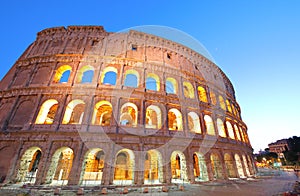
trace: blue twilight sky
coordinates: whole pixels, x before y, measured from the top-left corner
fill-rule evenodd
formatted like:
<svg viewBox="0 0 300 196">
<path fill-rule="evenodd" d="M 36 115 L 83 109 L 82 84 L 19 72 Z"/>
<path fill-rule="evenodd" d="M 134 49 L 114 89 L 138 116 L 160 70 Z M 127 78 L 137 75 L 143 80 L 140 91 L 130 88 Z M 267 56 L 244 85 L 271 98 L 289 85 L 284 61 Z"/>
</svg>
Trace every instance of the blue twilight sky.
<svg viewBox="0 0 300 196">
<path fill-rule="evenodd" d="M 141 0 L 115 1 L 102 0 L 68 1 L 36 1 L 32 0 L 22 1 L 1 1 L 0 14 L 1 31 L 0 42 L 0 79 L 5 74 L 30 43 L 35 40 L 37 32 L 50 27 L 76 25 L 103 25 L 107 31 L 113 32 L 139 25 L 162 25 L 178 29 L 192 36 L 201 42 L 207 49 L 221 68 L 231 80 L 235 88 L 237 100 L 242 109 L 242 118 L 248 126 L 248 131 L 252 145 L 255 151 L 266 148 L 268 143 L 295 135 L 299 136 L 300 110 L 300 60 L 300 0 L 209 0 L 169 1 L 157 0 L 145 1 Z"/>
</svg>

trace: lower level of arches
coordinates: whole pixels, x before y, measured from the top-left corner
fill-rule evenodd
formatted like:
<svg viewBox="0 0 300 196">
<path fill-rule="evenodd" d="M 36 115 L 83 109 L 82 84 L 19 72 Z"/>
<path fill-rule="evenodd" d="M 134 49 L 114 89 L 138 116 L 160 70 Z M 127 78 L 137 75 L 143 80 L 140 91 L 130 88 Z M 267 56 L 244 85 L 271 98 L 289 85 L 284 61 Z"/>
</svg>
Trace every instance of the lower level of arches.
<svg viewBox="0 0 300 196">
<path fill-rule="evenodd" d="M 240 178 L 252 177 L 255 173 L 255 168 L 251 154 L 243 151 L 225 151 L 212 148 L 207 153 L 203 154 L 192 150 L 188 148 L 183 151 L 174 149 L 167 152 L 162 152 L 158 149 L 150 149 L 146 151 L 134 151 L 127 148 L 116 149 L 114 154 L 104 151 L 102 147 L 82 148 L 81 152 L 68 146 L 62 146 L 50 151 L 37 146 L 30 146 L 23 150 L 12 166 L 10 176 L 6 176 L 6 182 L 55 185 L 82 185 L 86 186 L 109 185 L 153 184 L 174 183 L 192 183 L 204 181 L 210 181 L 219 179 Z"/>
</svg>

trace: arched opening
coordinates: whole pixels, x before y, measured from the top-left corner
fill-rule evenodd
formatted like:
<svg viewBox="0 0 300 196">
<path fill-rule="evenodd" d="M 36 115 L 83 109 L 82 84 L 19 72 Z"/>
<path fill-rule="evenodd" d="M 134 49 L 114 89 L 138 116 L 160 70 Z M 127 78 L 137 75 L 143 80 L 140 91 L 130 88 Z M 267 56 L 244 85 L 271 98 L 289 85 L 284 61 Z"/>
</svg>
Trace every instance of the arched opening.
<svg viewBox="0 0 300 196">
<path fill-rule="evenodd" d="M 227 109 L 231 114 L 232 112 L 232 110 L 231 105 L 229 100 L 228 99 L 226 101 Z"/>
<path fill-rule="evenodd" d="M 168 77 L 166 80 L 166 93 L 171 94 L 177 94 L 178 90 L 178 87 L 177 82 L 174 78 Z"/>
<path fill-rule="evenodd" d="M 155 129 L 159 129 L 161 128 L 162 116 L 161 111 L 159 107 L 154 105 L 151 105 L 147 107 L 146 111 L 146 115 L 145 122 L 146 122 L 145 126 L 146 128 Z"/>
<path fill-rule="evenodd" d="M 217 124 L 219 135 L 219 136 L 224 137 L 226 137 L 226 134 L 224 125 L 223 121 L 219 118 L 217 120 Z"/>
<path fill-rule="evenodd" d="M 72 69 L 71 66 L 67 65 L 62 65 L 64 66 L 61 66 L 57 69 L 54 77 L 53 82 L 58 83 L 64 83 L 68 82 L 69 77 Z"/>
<path fill-rule="evenodd" d="M 254 166 L 252 161 L 249 155 L 247 155 L 247 159 L 250 171 L 250 175 L 251 173 L 253 176 L 254 172 Z"/>
<path fill-rule="evenodd" d="M 81 184 L 84 185 L 100 185 L 101 183 L 104 165 L 104 153 L 101 149 L 97 148 L 96 148 L 88 151 L 85 156 L 84 159 L 82 166 L 81 179 Z"/>
<path fill-rule="evenodd" d="M 207 103 L 208 102 L 205 88 L 201 86 L 198 86 L 198 92 L 199 100 L 202 102 L 206 102 Z"/>
<path fill-rule="evenodd" d="M 193 155 L 193 159 L 194 171 L 195 181 L 208 181 L 208 176 L 206 164 L 204 156 L 199 153 L 195 152 Z"/>
<path fill-rule="evenodd" d="M 45 101 L 42 105 L 39 112 L 37 117 L 36 120 L 35 124 L 52 124 L 54 120 L 55 115 L 58 107 L 58 101 L 53 99 L 48 99 L 50 100 Z"/>
<path fill-rule="evenodd" d="M 94 68 L 91 66 L 84 66 L 78 71 L 77 76 L 77 83 L 83 83 L 81 84 L 88 83 L 92 83 L 94 74 Z"/>
<path fill-rule="evenodd" d="M 250 173 L 248 165 L 247 160 L 245 155 L 242 155 L 243 160 L 246 172 L 247 176 L 250 176 Z"/>
<path fill-rule="evenodd" d="M 67 105 L 64 116 L 62 123 L 63 124 L 81 124 L 82 122 L 84 113 L 85 105 L 84 101 L 76 99 L 77 100 L 73 100 Z"/>
<path fill-rule="evenodd" d="M 238 173 L 239 177 L 245 177 L 243 169 L 241 160 L 239 155 L 237 154 L 235 154 L 235 160 Z"/>
<path fill-rule="evenodd" d="M 200 122 L 198 115 L 194 112 L 189 112 L 188 115 L 188 125 L 189 131 L 197 133 L 201 133 L 201 129 Z"/>
<path fill-rule="evenodd" d="M 125 74 L 124 86 L 137 88 L 138 86 L 139 79 L 139 75 L 137 71 L 133 70 L 127 70 Z"/>
<path fill-rule="evenodd" d="M 146 153 L 145 157 L 144 170 L 144 184 L 158 184 L 163 182 L 163 175 L 162 158 L 160 153 L 156 150 L 150 150 Z"/>
<path fill-rule="evenodd" d="M 36 175 L 38 171 L 40 160 L 42 155 L 41 150 L 40 148 L 36 147 L 32 147 L 28 149 L 27 149 L 23 155 L 20 162 L 20 165 L 17 176 L 17 182 L 27 183 L 34 184 L 36 180 Z"/>
<path fill-rule="evenodd" d="M 92 120 L 92 124 L 94 125 L 109 126 L 111 122 L 112 116 L 112 106 L 110 102 L 106 101 L 100 101 L 95 105 Z"/>
<path fill-rule="evenodd" d="M 150 73 L 147 75 L 146 82 L 146 89 L 148 90 L 159 91 L 160 89 L 160 82 L 159 78 L 156 74 Z"/>
<path fill-rule="evenodd" d="M 62 147 L 55 152 L 52 158 L 50 166 L 47 174 L 46 181 L 47 184 L 58 185 L 66 185 L 68 182 L 68 180 L 71 170 L 72 167 L 74 154 L 72 149 L 67 147 Z"/>
<path fill-rule="evenodd" d="M 185 157 L 183 153 L 179 151 L 174 151 L 171 155 L 171 166 L 172 178 L 171 182 L 174 183 L 178 183 L 186 181 L 188 181 L 187 174 L 186 161 Z"/>
<path fill-rule="evenodd" d="M 101 78 L 101 83 L 103 84 L 116 85 L 117 76 L 117 72 L 118 73 L 116 68 L 112 67 L 106 67 L 103 72 Z"/>
<path fill-rule="evenodd" d="M 174 108 L 173 108 L 169 110 L 168 115 L 168 126 L 169 130 L 175 130 L 182 131 L 183 129 L 182 120 L 182 116 L 179 110 L 178 110 Z"/>
<path fill-rule="evenodd" d="M 229 178 L 233 178 L 237 177 L 237 175 L 235 171 L 234 161 L 233 160 L 231 155 L 227 153 L 224 154 L 224 159 L 225 165 L 227 172 Z"/>
<path fill-rule="evenodd" d="M 116 156 L 115 163 L 114 175 L 114 179 L 113 183 L 119 185 L 125 185 L 132 184 L 134 179 L 134 175 L 135 161 L 134 153 L 131 150 L 127 149 L 123 149 L 118 152 Z"/>
<path fill-rule="evenodd" d="M 208 135 L 215 135 L 215 131 L 212 118 L 208 115 L 205 115 L 204 117 L 205 127 L 206 125 L 206 130 Z"/>
<path fill-rule="evenodd" d="M 220 161 L 220 159 L 218 155 L 213 153 L 212 155 L 211 153 L 210 159 L 211 157 L 211 162 L 214 178 L 215 179 L 221 179 L 223 178 L 222 165 Z"/>
<path fill-rule="evenodd" d="M 236 124 L 235 123 L 234 128 L 235 132 L 238 140 L 241 141 L 241 138 L 239 130 Z"/>
<path fill-rule="evenodd" d="M 183 86 L 184 96 L 187 98 L 194 99 L 194 90 L 193 85 L 189 82 L 185 82 L 187 81 L 183 82 Z"/>
<path fill-rule="evenodd" d="M 138 110 L 136 105 L 132 103 L 126 103 L 121 107 L 120 114 L 121 114 L 120 119 L 120 125 L 134 127 L 137 125 L 137 117 L 138 113 L 137 112 Z"/>
<path fill-rule="evenodd" d="M 217 101 L 215 93 L 212 91 L 210 91 L 210 99 L 212 104 L 215 105 L 217 104 Z"/>
<path fill-rule="evenodd" d="M 224 100 L 224 98 L 220 95 L 219 94 L 219 99 L 220 107 L 224 110 L 226 111 L 226 106 Z"/>
<path fill-rule="evenodd" d="M 228 121 L 226 121 L 226 125 L 229 136 L 231 139 L 235 139 L 235 137 L 233 129 L 231 123 Z"/>
</svg>

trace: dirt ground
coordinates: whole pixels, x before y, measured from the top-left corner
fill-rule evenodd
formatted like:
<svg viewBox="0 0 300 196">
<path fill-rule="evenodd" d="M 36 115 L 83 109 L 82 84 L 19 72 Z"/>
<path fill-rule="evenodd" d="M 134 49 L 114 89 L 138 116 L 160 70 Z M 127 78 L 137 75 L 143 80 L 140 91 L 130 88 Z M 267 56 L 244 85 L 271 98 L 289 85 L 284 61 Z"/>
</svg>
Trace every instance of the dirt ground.
<svg viewBox="0 0 300 196">
<path fill-rule="evenodd" d="M 157 195 L 168 196 L 166 195 L 179 196 L 184 195 L 191 196 L 193 195 L 210 196 L 273 196 L 282 195 L 286 192 L 292 191 L 296 181 L 299 181 L 299 177 L 293 172 L 289 172 L 278 170 L 264 169 L 260 169 L 259 172 L 255 178 L 241 179 L 233 179 L 225 181 L 217 181 L 198 184 L 182 184 L 170 186 L 168 188 L 168 192 L 162 192 L 162 186 L 153 187 L 149 187 L 149 193 L 143 193 L 144 188 L 128 187 L 128 195 Z M 38 189 L 34 187 L 20 188 L 20 186 L 13 185 L 9 186 L 4 186 L 0 187 L 0 196 L 31 196 L 54 195 L 54 188 L 52 187 Z M 77 195 L 78 186 L 65 190 L 63 187 L 60 195 L 73 196 Z M 107 188 L 107 195 L 124 195 L 124 188 Z M 94 196 L 95 195 L 101 195 L 101 189 L 90 189 L 89 190 L 85 189 L 84 195 Z M 179 189 L 183 186 L 183 190 Z"/>
</svg>

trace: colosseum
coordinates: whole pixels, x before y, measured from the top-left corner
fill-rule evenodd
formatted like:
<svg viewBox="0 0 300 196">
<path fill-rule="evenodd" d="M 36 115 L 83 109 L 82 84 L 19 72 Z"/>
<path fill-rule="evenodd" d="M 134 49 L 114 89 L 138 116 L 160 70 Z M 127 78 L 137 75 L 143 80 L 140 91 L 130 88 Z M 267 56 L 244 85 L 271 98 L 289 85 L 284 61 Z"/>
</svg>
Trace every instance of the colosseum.
<svg viewBox="0 0 300 196">
<path fill-rule="evenodd" d="M 235 178 L 246 178 L 255 175 L 256 171 L 246 125 L 242 120 L 240 106 L 236 101 L 234 88 L 227 76 L 211 59 L 182 44 L 154 35 L 136 30 L 114 33 L 108 32 L 101 26 L 71 26 L 45 29 L 38 33 L 36 39 L 24 52 L 0 82 L 0 183 L 7 184 L 101 186 L 168 184 L 175 183 L 194 183 Z"/>
</svg>

